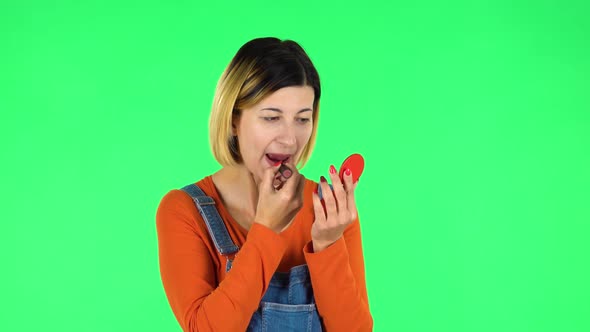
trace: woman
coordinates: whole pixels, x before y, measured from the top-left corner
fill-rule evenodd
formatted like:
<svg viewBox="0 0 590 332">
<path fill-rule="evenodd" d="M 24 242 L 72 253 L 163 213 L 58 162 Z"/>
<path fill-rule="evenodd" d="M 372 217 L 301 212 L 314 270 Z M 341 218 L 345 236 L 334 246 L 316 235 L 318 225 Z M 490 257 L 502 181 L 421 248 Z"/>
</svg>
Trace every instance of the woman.
<svg viewBox="0 0 590 332">
<path fill-rule="evenodd" d="M 359 222 L 357 217 L 351 171 L 346 172 L 342 183 L 333 165 L 328 171 L 334 191 L 322 175 L 319 184 L 307 179 L 299 173 L 296 165 L 304 165 L 310 156 L 314 145 L 319 115 L 320 81 L 316 69 L 302 48 L 296 42 L 272 38 L 258 38 L 250 41 L 241 47 L 223 74 L 218 84 L 210 118 L 210 141 L 214 157 L 223 166 L 219 171 L 179 190 L 172 190 L 163 197 L 156 215 L 161 277 L 170 305 L 184 331 L 368 331 L 372 329 L 372 318 L 368 306 Z M 318 185 L 324 194 L 321 201 L 316 192 Z"/>
</svg>

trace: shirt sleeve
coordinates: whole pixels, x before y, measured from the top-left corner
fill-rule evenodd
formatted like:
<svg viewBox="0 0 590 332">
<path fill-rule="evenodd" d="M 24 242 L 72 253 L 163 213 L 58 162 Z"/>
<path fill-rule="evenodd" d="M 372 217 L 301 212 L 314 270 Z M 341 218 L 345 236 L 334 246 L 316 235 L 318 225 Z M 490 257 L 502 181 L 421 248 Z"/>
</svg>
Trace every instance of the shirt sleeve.
<svg viewBox="0 0 590 332">
<path fill-rule="evenodd" d="M 313 245 L 310 241 L 303 250 L 310 272 L 311 280 L 317 307 L 326 331 L 373 331 L 373 320 L 369 310 L 368 299 L 365 280 L 365 273 L 359 220 L 357 218 L 345 231 L 343 237 L 317 254 L 313 252 Z"/>
<path fill-rule="evenodd" d="M 207 244 L 208 235 L 205 230 L 196 223 L 204 223 L 190 196 L 180 190 L 173 190 L 163 197 L 156 214 L 160 271 L 165 292 L 175 316 L 184 331 L 244 331 L 247 327 L 286 249 L 284 241 L 279 235 L 263 225 L 256 223 L 252 225 L 245 242 L 233 261 L 232 268 L 219 284 L 216 275 L 216 265 Z"/>
</svg>

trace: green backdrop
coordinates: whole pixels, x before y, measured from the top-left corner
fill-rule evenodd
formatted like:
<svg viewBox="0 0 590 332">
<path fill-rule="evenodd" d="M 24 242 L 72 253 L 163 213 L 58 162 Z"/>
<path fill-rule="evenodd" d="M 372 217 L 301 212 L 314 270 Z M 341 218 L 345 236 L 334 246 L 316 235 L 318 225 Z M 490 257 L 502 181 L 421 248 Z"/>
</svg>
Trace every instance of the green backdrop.
<svg viewBox="0 0 590 332">
<path fill-rule="evenodd" d="M 255 3 L 247 2 L 200 3 L 196 1 L 37 1 L 3 2 L 0 6 L 0 94 L 2 158 L 0 331 L 180 331 L 163 292 L 158 269 L 155 212 L 160 199 L 169 190 L 198 180 L 219 169 L 208 148 L 208 115 L 218 77 L 240 46 L 253 37 L 268 36 L 293 39 L 303 44 L 319 70 L 323 85 L 322 108 L 317 147 L 303 173 L 314 181 L 354 151 L 364 154 L 367 165 L 356 193 L 362 225 L 369 299 L 377 331 L 590 331 L 590 193 L 590 7 L 586 1 L 446 1 L 326 3 L 312 1 Z"/>
</svg>

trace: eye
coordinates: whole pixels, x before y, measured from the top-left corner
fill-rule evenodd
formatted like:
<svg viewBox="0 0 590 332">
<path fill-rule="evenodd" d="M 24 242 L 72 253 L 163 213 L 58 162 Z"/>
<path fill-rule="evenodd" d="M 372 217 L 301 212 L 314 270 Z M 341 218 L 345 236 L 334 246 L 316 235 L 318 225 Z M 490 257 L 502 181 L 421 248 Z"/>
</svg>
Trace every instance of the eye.
<svg viewBox="0 0 590 332">
<path fill-rule="evenodd" d="M 298 118 L 297 121 L 303 124 L 306 123 L 310 122 L 312 120 L 309 118 Z"/>
<path fill-rule="evenodd" d="M 272 122 L 275 121 L 279 119 L 280 118 L 276 116 L 274 117 L 264 117 L 262 118 L 266 121 Z"/>
</svg>

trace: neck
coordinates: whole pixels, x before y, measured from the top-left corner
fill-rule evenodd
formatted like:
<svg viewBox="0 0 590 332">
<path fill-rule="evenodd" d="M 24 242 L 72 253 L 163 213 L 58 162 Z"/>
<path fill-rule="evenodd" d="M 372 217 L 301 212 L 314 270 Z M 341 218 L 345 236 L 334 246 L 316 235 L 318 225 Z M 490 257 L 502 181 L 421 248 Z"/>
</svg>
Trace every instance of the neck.
<svg viewBox="0 0 590 332">
<path fill-rule="evenodd" d="M 259 194 L 258 189 L 258 184 L 259 180 L 254 177 L 245 166 L 241 165 L 229 166 L 223 168 L 213 175 L 214 181 L 220 190 L 224 204 L 229 205 L 247 214 L 254 216 L 256 212 Z"/>
</svg>

